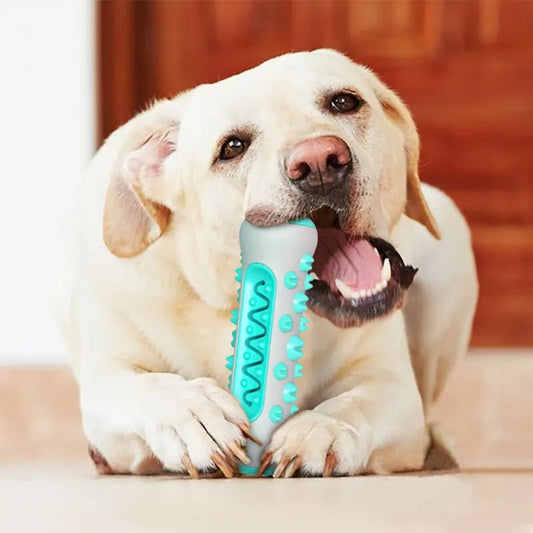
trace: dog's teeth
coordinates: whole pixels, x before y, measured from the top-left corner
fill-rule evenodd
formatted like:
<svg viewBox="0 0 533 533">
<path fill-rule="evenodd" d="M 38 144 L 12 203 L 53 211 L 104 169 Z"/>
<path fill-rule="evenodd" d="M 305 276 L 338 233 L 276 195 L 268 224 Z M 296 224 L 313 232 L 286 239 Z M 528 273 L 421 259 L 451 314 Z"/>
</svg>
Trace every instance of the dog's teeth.
<svg viewBox="0 0 533 533">
<path fill-rule="evenodd" d="M 341 280 L 339 279 L 335 279 L 335 284 L 337 288 L 342 295 L 344 297 L 348 299 L 354 298 L 354 291 Z"/>
<path fill-rule="evenodd" d="M 391 275 L 391 270 L 390 263 L 388 258 L 386 258 L 383 264 L 381 275 L 382 281 L 386 282 L 390 279 Z"/>
<path fill-rule="evenodd" d="M 370 290 L 367 291 L 363 289 L 358 291 L 352 289 L 345 283 L 339 279 L 335 279 L 335 283 L 342 296 L 347 299 L 356 300 L 370 296 Z"/>
<path fill-rule="evenodd" d="M 308 274 L 314 279 L 317 280 L 319 279 L 317 275 L 317 274 L 312 271 Z"/>
<path fill-rule="evenodd" d="M 377 249 L 375 248 L 373 248 L 373 250 L 377 256 L 377 257 L 381 259 L 381 257 Z"/>
<path fill-rule="evenodd" d="M 355 300 L 367 298 L 377 294 L 386 287 L 387 283 L 385 280 L 375 285 L 375 287 L 366 289 L 356 290 L 351 289 L 346 283 L 339 279 L 335 279 L 335 284 L 337 288 L 343 297 L 347 299 Z"/>
</svg>

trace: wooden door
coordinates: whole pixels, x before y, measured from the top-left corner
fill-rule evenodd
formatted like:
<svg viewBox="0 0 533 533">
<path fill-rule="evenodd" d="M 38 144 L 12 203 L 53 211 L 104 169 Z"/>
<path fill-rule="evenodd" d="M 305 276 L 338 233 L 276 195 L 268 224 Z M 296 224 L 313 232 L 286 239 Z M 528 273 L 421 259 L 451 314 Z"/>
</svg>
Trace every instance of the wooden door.
<svg viewBox="0 0 533 533">
<path fill-rule="evenodd" d="M 422 137 L 421 177 L 449 193 L 462 209 L 472 228 L 481 286 L 480 300 L 474 328 L 473 344 L 518 346 L 533 345 L 533 265 L 533 2 L 512 0 L 462 1 L 429 0 L 357 1 L 257 0 L 253 1 L 195 0 L 187 1 L 127 1 L 98 3 L 100 95 L 100 133 L 101 139 L 156 97 L 169 96 L 199 83 L 216 81 L 284 52 L 330 46 L 371 67 L 410 105 Z"/>
</svg>

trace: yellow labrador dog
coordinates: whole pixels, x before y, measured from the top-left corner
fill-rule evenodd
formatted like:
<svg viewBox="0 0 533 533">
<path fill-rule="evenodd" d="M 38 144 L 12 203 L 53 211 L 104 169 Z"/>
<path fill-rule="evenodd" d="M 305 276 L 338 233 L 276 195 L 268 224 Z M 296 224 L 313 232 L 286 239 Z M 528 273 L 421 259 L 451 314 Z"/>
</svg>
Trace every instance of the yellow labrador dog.
<svg viewBox="0 0 533 533">
<path fill-rule="evenodd" d="M 310 326 L 306 336 L 305 373 L 299 384 L 300 411 L 273 434 L 263 459 L 263 467 L 275 464 L 277 476 L 385 473 L 422 468 L 431 440 L 426 417 L 456 359 L 466 353 L 477 296 L 477 283 L 468 227 L 453 202 L 441 192 L 418 182 L 419 141 L 413 120 L 401 100 L 368 69 L 331 50 L 283 55 L 232 78 L 193 89 L 170 100 L 159 101 L 114 132 L 95 156 L 83 183 L 79 206 L 69 330 L 74 370 L 80 386 L 83 423 L 92 457 L 101 472 L 128 473 L 178 472 L 194 476 L 215 470 L 232 477 L 237 460 L 247 461 L 242 447 L 251 436 L 246 416 L 226 388 L 225 358 L 229 354 L 231 334 L 230 312 L 236 305 L 234 270 L 239 262 L 238 230 L 244 218 L 260 225 L 272 225 L 310 215 L 319 227 L 313 286 L 308 292 Z"/>
</svg>

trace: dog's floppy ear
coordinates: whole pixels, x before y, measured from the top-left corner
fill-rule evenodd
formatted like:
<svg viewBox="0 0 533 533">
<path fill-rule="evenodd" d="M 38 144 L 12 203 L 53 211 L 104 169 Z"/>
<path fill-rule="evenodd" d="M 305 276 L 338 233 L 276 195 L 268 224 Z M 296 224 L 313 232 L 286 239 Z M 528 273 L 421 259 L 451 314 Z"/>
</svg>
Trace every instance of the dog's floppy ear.
<svg viewBox="0 0 533 533">
<path fill-rule="evenodd" d="M 162 188 L 164 163 L 167 157 L 174 152 L 177 132 L 177 122 L 162 116 L 161 112 L 150 110 L 134 119 L 130 125 L 126 125 L 126 140 L 122 145 L 120 152 L 111 174 L 103 213 L 103 240 L 108 249 L 116 256 L 125 258 L 138 255 L 163 234 L 170 220 L 171 210 L 156 198 L 158 190 Z"/>
<path fill-rule="evenodd" d="M 440 240 L 440 231 L 424 197 L 418 173 L 419 151 L 419 138 L 415 124 L 406 106 L 398 96 L 391 90 L 370 70 L 365 68 L 365 73 L 386 115 L 401 128 L 404 134 L 407 169 L 406 199 L 405 214 L 424 225 L 433 236 Z"/>
</svg>

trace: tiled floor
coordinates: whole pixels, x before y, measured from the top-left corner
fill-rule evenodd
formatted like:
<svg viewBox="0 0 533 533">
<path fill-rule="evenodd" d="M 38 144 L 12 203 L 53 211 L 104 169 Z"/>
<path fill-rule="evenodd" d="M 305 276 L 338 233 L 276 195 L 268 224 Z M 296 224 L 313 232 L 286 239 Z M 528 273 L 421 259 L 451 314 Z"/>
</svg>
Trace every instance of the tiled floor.
<svg viewBox="0 0 533 533">
<path fill-rule="evenodd" d="M 108 531 L 292 531 L 533 531 L 533 493 L 533 353 L 500 353 L 470 355 L 457 369 L 435 414 L 454 436 L 464 471 L 454 474 L 428 474 L 336 479 L 255 480 L 249 479 L 189 481 L 168 477 L 139 478 L 131 477 L 96 477 L 86 455 L 86 447 L 80 429 L 76 387 L 66 369 L 0 369 L 0 532 L 39 531 L 61 532 Z"/>
</svg>

